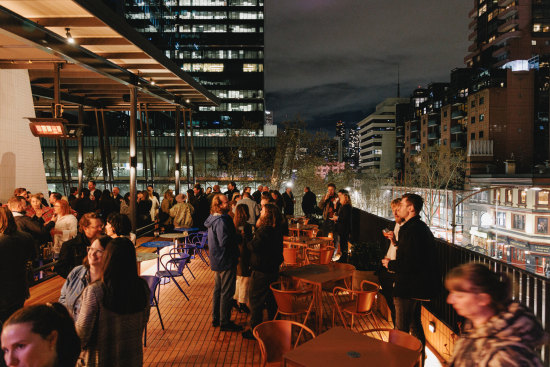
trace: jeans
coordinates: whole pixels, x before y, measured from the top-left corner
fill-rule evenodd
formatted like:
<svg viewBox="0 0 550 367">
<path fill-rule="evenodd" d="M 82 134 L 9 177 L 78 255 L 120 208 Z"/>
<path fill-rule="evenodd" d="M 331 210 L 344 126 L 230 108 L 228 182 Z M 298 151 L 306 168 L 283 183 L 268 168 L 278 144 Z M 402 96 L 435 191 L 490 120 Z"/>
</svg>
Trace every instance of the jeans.
<svg viewBox="0 0 550 367">
<path fill-rule="evenodd" d="M 414 336 L 419 339 L 423 346 L 422 351 L 422 361 L 424 361 L 425 355 L 425 347 L 426 341 L 425 336 L 421 322 L 421 311 L 422 301 L 414 299 L 395 297 L 394 300 L 396 316 L 395 324 L 397 329 L 404 332 L 409 333 L 409 332 Z"/>
<path fill-rule="evenodd" d="M 276 301 L 270 288 L 270 284 L 277 281 L 279 277 L 279 272 L 271 273 L 265 273 L 257 271 L 253 271 L 250 278 L 249 293 L 251 315 L 250 324 L 252 329 L 259 324 L 263 322 L 263 313 L 264 305 L 267 309 L 268 313 L 268 319 L 270 320 L 274 319 L 277 309 Z"/>
<path fill-rule="evenodd" d="M 220 321 L 220 325 L 228 325 L 231 321 L 232 299 L 235 292 L 236 274 L 236 266 L 226 271 L 215 271 L 215 284 L 212 303 L 213 307 L 212 312 L 212 318 L 213 322 Z"/>
</svg>

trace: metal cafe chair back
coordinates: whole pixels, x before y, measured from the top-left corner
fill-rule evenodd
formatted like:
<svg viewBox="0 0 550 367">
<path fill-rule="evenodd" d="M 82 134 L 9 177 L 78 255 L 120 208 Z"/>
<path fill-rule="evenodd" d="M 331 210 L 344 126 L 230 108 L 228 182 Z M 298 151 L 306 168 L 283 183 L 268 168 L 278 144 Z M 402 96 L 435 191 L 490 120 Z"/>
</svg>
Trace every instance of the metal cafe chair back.
<svg viewBox="0 0 550 367">
<path fill-rule="evenodd" d="M 147 283 L 150 290 L 150 307 L 156 307 L 159 318 L 161 325 L 163 331 L 164 327 L 159 307 L 159 299 L 155 294 L 158 288 L 159 290 L 160 278 L 156 276 L 147 275 L 141 276 Z M 146 346 L 147 338 L 147 325 L 146 323 L 144 334 L 144 346 Z"/>
<path fill-rule="evenodd" d="M 269 285 L 276 301 L 278 308 L 274 319 L 276 319 L 279 314 L 287 316 L 293 316 L 303 314 L 305 313 L 305 317 L 302 324 L 306 325 L 307 321 L 313 306 L 313 293 L 311 288 L 295 287 L 289 288 L 282 282 L 276 282 Z"/>
<path fill-rule="evenodd" d="M 380 288 L 378 284 L 364 280 L 361 284 L 361 290 L 353 290 L 348 288 L 336 287 L 333 290 L 333 298 L 336 306 L 333 310 L 333 325 L 334 327 L 335 313 L 338 312 L 340 318 L 345 328 L 348 328 L 344 317 L 344 313 L 349 314 L 351 318 L 350 328 L 353 328 L 354 318 L 356 316 L 372 316 L 377 294 Z M 372 321 L 374 325 L 377 325 L 374 317 L 373 316 Z"/>
<path fill-rule="evenodd" d="M 183 273 L 188 262 L 191 256 L 187 253 L 182 252 L 177 254 L 172 253 L 166 254 L 162 256 L 160 262 L 165 270 L 161 270 L 157 271 L 156 275 L 160 278 L 168 278 L 174 281 L 174 283 L 187 300 L 190 300 L 179 284 L 174 277 L 182 277 L 188 286 L 189 284 Z M 165 257 L 167 260 L 163 262 Z M 160 289 L 159 294 L 160 296 Z"/>
<path fill-rule="evenodd" d="M 262 367 L 268 363 L 281 362 L 284 354 L 289 351 L 297 347 L 300 341 L 304 330 L 311 338 L 315 338 L 314 332 L 306 326 L 297 322 L 289 320 L 274 320 L 264 322 L 256 326 L 253 331 L 253 335 L 257 340 L 260 348 L 261 356 L 261 363 Z M 296 333 L 298 331 L 298 335 L 293 344 L 293 337 Z"/>
</svg>

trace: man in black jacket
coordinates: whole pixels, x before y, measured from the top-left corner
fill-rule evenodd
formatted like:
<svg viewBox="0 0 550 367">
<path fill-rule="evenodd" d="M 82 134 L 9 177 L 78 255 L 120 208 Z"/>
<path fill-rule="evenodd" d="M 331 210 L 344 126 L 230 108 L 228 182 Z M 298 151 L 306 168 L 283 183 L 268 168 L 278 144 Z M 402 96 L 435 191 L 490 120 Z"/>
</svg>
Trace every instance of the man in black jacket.
<svg viewBox="0 0 550 367">
<path fill-rule="evenodd" d="M 284 215 L 288 217 L 290 217 L 294 216 L 294 205 L 296 200 L 294 198 L 291 187 L 286 187 L 285 191 L 282 195 L 284 206 L 283 205 L 284 211 Z"/>
<path fill-rule="evenodd" d="M 437 269 L 435 243 L 433 235 L 428 226 L 419 218 L 423 205 L 423 200 L 419 195 L 408 193 L 402 196 L 398 214 L 403 220 L 399 232 L 399 238 L 397 242 L 396 260 L 383 259 L 382 264 L 397 275 L 394 290 L 394 300 L 396 311 L 396 328 L 408 333 L 409 331 L 425 345 L 425 337 L 421 322 L 421 309 L 422 301 L 428 301 L 436 294 L 440 286 L 440 280 Z M 423 348 L 423 358 L 425 353 Z"/>
<path fill-rule="evenodd" d="M 206 230 L 204 223 L 210 214 L 210 204 L 200 184 L 195 184 L 193 190 L 195 198 L 195 201 L 193 217 L 193 226 L 199 228 L 200 232 Z"/>
<path fill-rule="evenodd" d="M 31 235 L 34 243 L 34 251 L 37 258 L 40 250 L 40 245 L 50 240 L 50 230 L 54 228 L 56 222 L 50 221 L 45 226 L 41 220 L 34 220 L 25 214 L 25 200 L 17 197 L 9 198 L 8 204 L 8 208 L 12 213 L 16 224 L 19 231 L 27 233 Z"/>
<path fill-rule="evenodd" d="M 58 273 L 61 277 L 66 278 L 73 268 L 82 264 L 83 259 L 87 256 L 87 249 L 100 235 L 102 228 L 102 221 L 96 213 L 88 213 L 83 215 L 79 222 L 79 232 L 76 237 L 62 244 L 58 260 L 53 270 Z"/>
<path fill-rule="evenodd" d="M 304 189 L 304 194 L 302 200 L 302 209 L 304 213 L 307 217 L 309 217 L 315 213 L 316 207 L 317 206 L 316 195 L 311 191 L 309 187 L 306 186 Z"/>
<path fill-rule="evenodd" d="M 232 201 L 235 193 L 240 193 L 238 189 L 236 187 L 236 183 L 233 181 L 231 181 L 227 186 L 228 189 L 229 190 L 224 193 L 227 197 L 229 201 Z"/>
</svg>

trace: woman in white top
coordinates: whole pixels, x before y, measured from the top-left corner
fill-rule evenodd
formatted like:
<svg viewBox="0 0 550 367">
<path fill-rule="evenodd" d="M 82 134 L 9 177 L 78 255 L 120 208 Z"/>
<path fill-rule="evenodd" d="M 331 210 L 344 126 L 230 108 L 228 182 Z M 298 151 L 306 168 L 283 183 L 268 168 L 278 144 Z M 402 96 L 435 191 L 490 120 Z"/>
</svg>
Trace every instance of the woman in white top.
<svg viewBox="0 0 550 367">
<path fill-rule="evenodd" d="M 52 235 L 54 244 L 54 252 L 59 255 L 62 243 L 75 237 L 77 233 L 78 222 L 76 217 L 70 212 L 70 208 L 68 202 L 65 200 L 57 200 L 54 205 L 54 216 L 55 226 L 52 231 Z"/>
<path fill-rule="evenodd" d="M 152 204 L 150 212 L 151 214 L 151 221 L 155 221 L 157 217 L 160 205 L 159 201 L 153 193 L 153 192 L 151 189 L 148 193 L 149 200 L 150 200 Z"/>
</svg>

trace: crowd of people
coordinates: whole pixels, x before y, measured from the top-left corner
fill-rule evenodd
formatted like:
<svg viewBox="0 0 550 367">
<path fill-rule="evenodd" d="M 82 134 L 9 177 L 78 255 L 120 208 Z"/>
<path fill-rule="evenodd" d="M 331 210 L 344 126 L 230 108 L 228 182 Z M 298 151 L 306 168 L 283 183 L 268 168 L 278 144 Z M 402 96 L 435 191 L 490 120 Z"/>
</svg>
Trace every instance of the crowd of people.
<svg viewBox="0 0 550 367">
<path fill-rule="evenodd" d="M 39 194 L 30 196 L 24 189 L 17 189 L 7 205 L 0 208 L 0 286 L 3 296 L 0 300 L 1 343 L 6 365 L 26 365 L 20 361 L 38 361 L 37 366 L 73 366 L 77 363 L 87 366 L 140 366 L 143 360 L 142 335 L 149 317 L 149 289 L 145 281 L 138 276 L 134 243 L 130 239 L 130 221 L 125 213 L 129 206 L 128 195 L 122 197 L 116 187 L 110 192 L 97 190 L 91 180 L 80 195 L 67 198 L 52 192 L 47 203 Z M 269 285 L 278 280 L 280 267 L 283 262 L 283 237 L 288 234 L 288 221 L 294 214 L 295 198 L 290 186 L 282 193 L 261 185 L 253 192 L 249 186 L 239 191 L 235 183 L 230 181 L 225 192 L 217 185 L 205 190 L 198 184 L 186 192 L 175 195 L 168 189 L 161 199 L 152 186 L 138 194 L 136 206 L 139 224 L 157 222 L 163 230 L 194 227 L 207 231 L 210 265 L 215 281 L 212 297 L 212 326 L 223 332 L 241 332 L 245 339 L 254 339 L 252 329 L 263 321 L 265 309 L 269 320 L 275 317 L 277 306 Z M 484 265 L 471 263 L 460 266 L 447 274 L 444 286 L 449 290 L 448 302 L 466 320 L 463 337 L 456 345 L 450 366 L 540 366 L 536 350 L 545 337 L 541 324 L 525 307 L 511 300 L 509 282 L 504 275 L 495 273 Z M 395 220 L 383 233 L 388 240 L 378 274 L 382 293 L 388 304 L 395 327 L 417 337 L 424 346 L 426 341 L 421 321 L 421 303 L 434 299 L 442 285 L 438 270 L 434 237 L 421 218 L 423 199 L 417 194 L 406 194 L 390 203 Z M 337 261 L 347 263 L 351 228 L 352 204 L 348 192 L 329 183 L 326 193 L 317 204 L 316 195 L 306 186 L 301 207 L 305 215 L 312 218 L 317 214 L 322 215 L 321 234 L 332 234 L 340 255 Z M 42 250 L 43 243 L 51 241 L 60 254 L 54 270 L 66 279 L 57 304 L 22 307 L 29 294 L 28 271 Z M 250 315 L 247 330 L 232 321 L 232 309 Z"/>
</svg>

